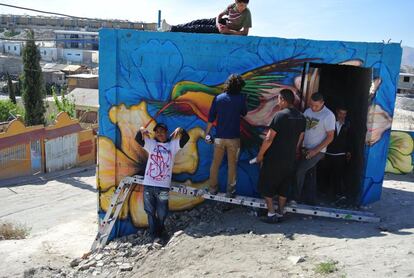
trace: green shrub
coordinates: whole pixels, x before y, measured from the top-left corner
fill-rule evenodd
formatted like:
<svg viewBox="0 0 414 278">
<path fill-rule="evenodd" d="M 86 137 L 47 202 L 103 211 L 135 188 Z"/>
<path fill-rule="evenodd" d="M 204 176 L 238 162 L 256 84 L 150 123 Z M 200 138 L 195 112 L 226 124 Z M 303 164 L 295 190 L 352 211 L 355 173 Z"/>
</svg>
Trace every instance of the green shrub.
<svg viewBox="0 0 414 278">
<path fill-rule="evenodd" d="M 323 262 L 318 264 L 315 269 L 315 272 L 321 274 L 329 274 L 337 271 L 338 270 L 336 265 L 339 263 L 336 261 L 329 261 L 327 262 Z"/>
<path fill-rule="evenodd" d="M 24 119 L 24 109 L 10 101 L 11 100 L 0 100 L 0 122 L 2 122 L 6 121 L 11 117 L 10 113 L 14 115 L 14 116 L 19 115 L 21 115 Z"/>
<path fill-rule="evenodd" d="M 20 32 L 10 31 L 5 31 L 3 35 L 6 37 L 13 37 L 20 34 Z"/>
</svg>

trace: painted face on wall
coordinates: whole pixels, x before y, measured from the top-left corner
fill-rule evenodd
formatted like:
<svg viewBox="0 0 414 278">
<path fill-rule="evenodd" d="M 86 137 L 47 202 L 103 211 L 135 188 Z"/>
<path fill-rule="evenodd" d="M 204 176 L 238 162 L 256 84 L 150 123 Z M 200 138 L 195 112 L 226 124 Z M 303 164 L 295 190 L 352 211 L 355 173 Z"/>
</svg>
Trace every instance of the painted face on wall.
<svg viewBox="0 0 414 278">
<path fill-rule="evenodd" d="M 163 143 L 167 141 L 167 130 L 163 129 L 165 128 L 160 127 L 155 130 L 155 139 L 158 140 L 158 141 Z"/>
<path fill-rule="evenodd" d="M 313 112 L 318 112 L 322 109 L 324 105 L 324 101 L 313 101 L 311 98 L 310 101 L 309 106 Z"/>
<path fill-rule="evenodd" d="M 247 8 L 247 4 L 242 2 L 236 2 L 236 9 L 237 9 L 239 13 L 241 13 Z"/>
</svg>

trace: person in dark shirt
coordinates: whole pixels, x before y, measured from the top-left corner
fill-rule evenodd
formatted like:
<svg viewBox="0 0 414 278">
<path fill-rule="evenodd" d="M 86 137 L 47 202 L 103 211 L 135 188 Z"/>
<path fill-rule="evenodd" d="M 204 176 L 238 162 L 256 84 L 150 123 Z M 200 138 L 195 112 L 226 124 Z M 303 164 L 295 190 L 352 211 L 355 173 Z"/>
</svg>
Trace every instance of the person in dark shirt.
<svg viewBox="0 0 414 278">
<path fill-rule="evenodd" d="M 161 24 L 161 31 L 166 32 L 179 32 L 202 33 L 217 33 L 235 35 L 248 35 L 249 30 L 252 26 L 252 20 L 250 11 L 247 7 L 249 0 L 235 0 L 235 3 L 231 4 L 215 18 L 195 20 L 185 24 L 175 25 L 169 25 L 164 19 Z"/>
<path fill-rule="evenodd" d="M 144 178 L 144 209 L 148 216 L 149 234 L 154 241 L 159 241 L 162 237 L 166 236 L 164 225 L 168 212 L 168 195 L 172 177 L 172 171 L 175 155 L 183 148 L 190 138 L 187 132 L 182 128 L 177 128 L 169 138 L 167 134 L 168 130 L 166 125 L 162 123 L 158 123 L 154 128 L 154 139 L 150 138 L 149 131 L 142 126 L 136 135 L 135 139 L 148 153 L 148 160 L 146 166 Z"/>
<path fill-rule="evenodd" d="M 258 163 L 263 162 L 260 171 L 258 187 L 259 191 L 264 197 L 268 210 L 268 214 L 262 220 L 267 223 L 277 223 L 283 215 L 289 189 L 293 183 L 293 179 L 295 172 L 295 163 L 296 153 L 300 151 L 300 143 L 303 139 L 306 126 L 306 120 L 302 113 L 297 110 L 294 106 L 294 95 L 292 91 L 288 89 L 283 89 L 278 97 L 281 111 L 277 112 L 269 127 L 268 131 L 257 156 L 256 160 Z M 278 194 L 278 211 L 276 212 L 273 205 L 273 197 Z"/>
<path fill-rule="evenodd" d="M 328 185 L 328 190 L 331 195 L 335 195 L 340 198 L 345 197 L 346 193 L 345 175 L 346 175 L 347 164 L 351 157 L 350 128 L 350 123 L 346 120 L 347 112 L 346 108 L 342 107 L 338 107 L 336 110 L 336 118 L 334 138 L 332 142 L 328 147 L 325 155 L 324 166 L 323 168 L 325 177 L 325 181 Z"/>
<path fill-rule="evenodd" d="M 228 168 L 227 191 L 227 197 L 233 197 L 235 193 L 237 174 L 237 164 L 240 147 L 240 116 L 245 116 L 247 113 L 247 107 L 245 97 L 240 94 L 241 90 L 245 83 L 240 75 L 233 74 L 227 79 L 224 92 L 214 98 L 209 113 L 209 117 L 206 132 L 206 141 L 209 141 L 210 131 L 215 121 L 216 123 L 216 133 L 214 141 L 214 155 L 210 171 L 209 188 L 210 194 L 217 194 L 218 190 L 218 173 L 224 154 L 227 153 Z"/>
</svg>

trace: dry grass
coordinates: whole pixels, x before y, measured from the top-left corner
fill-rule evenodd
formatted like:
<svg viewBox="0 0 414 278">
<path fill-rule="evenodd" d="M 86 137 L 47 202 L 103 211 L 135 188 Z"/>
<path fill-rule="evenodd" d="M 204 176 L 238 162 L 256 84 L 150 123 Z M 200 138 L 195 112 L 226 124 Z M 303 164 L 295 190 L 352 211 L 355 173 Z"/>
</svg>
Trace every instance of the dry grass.
<svg viewBox="0 0 414 278">
<path fill-rule="evenodd" d="M 14 224 L 10 222 L 0 222 L 0 240 L 20 239 L 24 239 L 25 238 L 29 235 L 30 229 L 24 225 L 16 224 Z"/>
</svg>

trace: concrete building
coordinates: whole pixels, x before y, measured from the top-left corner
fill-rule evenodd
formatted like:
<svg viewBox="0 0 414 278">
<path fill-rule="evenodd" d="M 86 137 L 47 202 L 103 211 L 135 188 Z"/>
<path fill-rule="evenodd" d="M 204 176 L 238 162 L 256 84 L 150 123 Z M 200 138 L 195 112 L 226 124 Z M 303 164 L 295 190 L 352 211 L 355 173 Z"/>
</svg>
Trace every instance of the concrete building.
<svg viewBox="0 0 414 278">
<path fill-rule="evenodd" d="M 62 58 L 64 61 L 78 63 L 82 63 L 83 61 L 83 50 L 79 49 L 63 49 L 63 54 Z"/>
<path fill-rule="evenodd" d="M 406 94 L 411 93 L 409 94 L 414 94 L 414 74 L 410 73 L 400 73 L 399 77 L 398 88 L 398 93 Z"/>
<path fill-rule="evenodd" d="M 80 65 L 65 65 L 61 71 L 64 72 L 67 77 L 70 75 L 82 74 L 88 72 L 88 71 L 87 67 Z"/>
<path fill-rule="evenodd" d="M 7 73 L 15 75 L 19 75 L 21 74 L 23 70 L 23 66 L 22 59 L 20 56 L 13 56 L 7 55 L 9 56 L 0 55 L 0 73 L 4 73 L 9 72 Z"/>
<path fill-rule="evenodd" d="M 68 92 L 70 92 L 76 88 L 81 88 L 98 89 L 98 75 L 90 74 L 74 74 L 76 75 L 71 75 L 67 76 L 67 80 Z"/>
<path fill-rule="evenodd" d="M 50 84 L 63 85 L 65 82 L 65 74 L 62 70 L 68 66 L 63 64 L 48 63 L 42 66 L 42 68 L 43 80 L 45 84 Z"/>
<path fill-rule="evenodd" d="M 98 33 L 96 32 L 77 31 L 59 30 L 55 30 L 54 33 L 55 33 L 56 45 L 58 47 L 68 49 L 77 49 L 94 50 L 98 50 L 99 46 Z"/>
<path fill-rule="evenodd" d="M 56 62 L 58 59 L 58 55 L 56 45 L 54 42 L 39 42 L 37 43 L 36 43 L 39 50 L 41 56 L 41 60 L 49 62 Z"/>
<path fill-rule="evenodd" d="M 80 120 L 81 123 L 85 123 L 96 124 L 98 120 L 99 100 L 99 93 L 98 89 L 94 89 L 76 88 L 67 95 L 68 98 L 73 100 L 75 104 L 76 114 L 76 118 Z"/>
<path fill-rule="evenodd" d="M 65 82 L 65 74 L 62 72 L 57 70 L 53 70 L 43 69 L 42 68 L 43 80 L 46 84 L 50 84 L 63 85 Z"/>
<path fill-rule="evenodd" d="M 39 51 L 41 55 L 41 60 L 49 62 L 56 62 L 58 59 L 57 49 L 54 47 L 39 47 Z"/>
<path fill-rule="evenodd" d="M 65 96 L 66 98 L 75 104 L 76 118 L 82 123 L 96 124 L 98 120 L 99 100 L 99 94 L 98 89 L 75 88 L 75 89 Z M 47 97 L 46 100 L 47 104 L 47 108 L 46 115 L 56 114 L 58 113 L 55 102 L 53 97 Z M 61 96 L 57 96 L 60 101 Z"/>
<path fill-rule="evenodd" d="M 19 56 L 21 55 L 23 47 L 23 43 L 22 42 L 14 41 L 8 41 L 3 43 L 4 51 L 5 54 Z"/>
<path fill-rule="evenodd" d="M 106 20 L 98 19 L 75 19 L 64 17 L 31 16 L 25 15 L 16 15 L 4 14 L 0 16 L 0 27 L 7 28 L 32 28 L 35 26 L 37 30 L 42 28 L 47 29 L 66 29 L 70 30 L 77 29 L 83 29 L 91 31 L 97 31 L 102 28 L 117 28 L 141 30 L 154 31 L 158 28 L 156 23 L 151 23 L 135 22 L 124 20 L 110 19 Z"/>
</svg>

